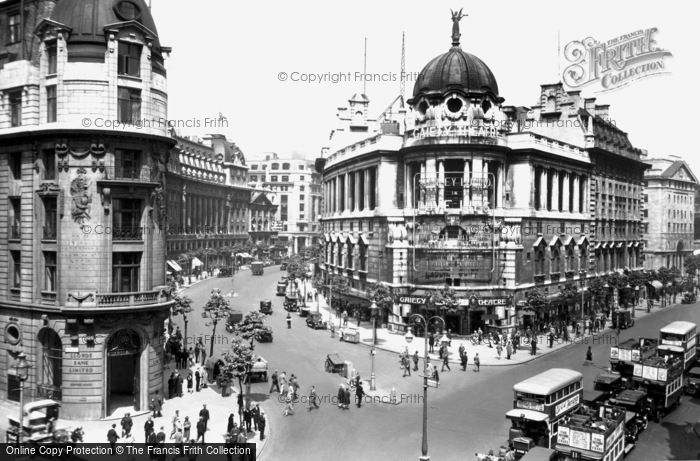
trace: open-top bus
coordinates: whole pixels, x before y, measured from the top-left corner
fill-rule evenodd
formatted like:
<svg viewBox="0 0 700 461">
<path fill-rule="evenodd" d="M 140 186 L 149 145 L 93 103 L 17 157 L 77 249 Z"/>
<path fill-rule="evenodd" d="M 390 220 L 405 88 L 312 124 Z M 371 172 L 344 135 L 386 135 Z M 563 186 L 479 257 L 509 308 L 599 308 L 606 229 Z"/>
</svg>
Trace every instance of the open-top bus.
<svg viewBox="0 0 700 461">
<path fill-rule="evenodd" d="M 696 358 L 697 330 L 697 324 L 686 321 L 674 321 L 660 329 L 659 338 L 658 354 L 661 356 L 669 354 L 677 356 L 683 360 L 683 366 L 684 370 L 690 369 L 695 362 Z"/>
<path fill-rule="evenodd" d="M 514 408 L 506 413 L 506 417 L 511 420 L 512 425 L 509 431 L 509 441 L 518 453 L 518 439 L 526 441 L 530 438 L 536 445 L 553 449 L 557 442 L 558 425 L 560 420 L 579 406 L 582 400 L 582 374 L 574 370 L 558 368 L 553 368 L 514 385 Z"/>
<path fill-rule="evenodd" d="M 562 419 L 559 424 L 556 451 L 560 454 L 559 461 L 579 460 L 588 461 L 619 461 L 633 446 L 626 450 L 624 433 L 625 415 L 624 409 L 602 405 L 596 409 L 582 406 Z"/>
<path fill-rule="evenodd" d="M 632 338 L 618 344 L 610 347 L 610 363 L 611 371 L 618 373 L 625 379 L 632 380 L 634 364 L 639 363 L 643 360 L 652 357 L 656 355 L 658 346 L 658 340 L 649 338 L 642 338 L 636 339 Z"/>
<path fill-rule="evenodd" d="M 669 412 L 678 405 L 684 388 L 683 377 L 683 363 L 681 358 L 676 356 L 668 356 L 650 358 L 635 366 L 633 379 L 635 383 L 642 386 L 649 396 L 654 402 L 658 411 L 664 414 Z"/>
</svg>

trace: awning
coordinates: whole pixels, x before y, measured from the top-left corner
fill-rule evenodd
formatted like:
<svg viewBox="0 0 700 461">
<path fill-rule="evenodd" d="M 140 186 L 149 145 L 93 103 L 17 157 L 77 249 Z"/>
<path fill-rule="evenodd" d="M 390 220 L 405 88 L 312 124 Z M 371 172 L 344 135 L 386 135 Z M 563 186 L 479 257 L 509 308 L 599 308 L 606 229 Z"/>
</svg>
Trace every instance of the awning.
<svg viewBox="0 0 700 461">
<path fill-rule="evenodd" d="M 167 263 L 167 265 L 171 267 L 174 271 L 178 272 L 182 272 L 183 270 L 182 268 L 176 261 L 172 260 L 168 260 Z"/>
<path fill-rule="evenodd" d="M 195 256 L 192 260 L 192 268 L 197 268 L 195 267 L 203 266 L 203 262 L 196 257 Z"/>
<path fill-rule="evenodd" d="M 519 419 L 522 417 L 527 420 L 539 422 L 546 421 L 550 418 L 547 414 L 532 410 L 526 409 L 510 409 L 506 414 L 507 418 L 515 419 Z"/>
<path fill-rule="evenodd" d="M 658 290 L 663 288 L 663 284 L 659 281 L 657 280 L 653 280 L 655 281 L 646 282 L 650 285 L 655 289 Z"/>
<path fill-rule="evenodd" d="M 250 254 L 246 253 L 239 253 L 235 255 L 238 256 L 240 256 L 242 258 L 252 258 L 252 256 Z"/>
</svg>

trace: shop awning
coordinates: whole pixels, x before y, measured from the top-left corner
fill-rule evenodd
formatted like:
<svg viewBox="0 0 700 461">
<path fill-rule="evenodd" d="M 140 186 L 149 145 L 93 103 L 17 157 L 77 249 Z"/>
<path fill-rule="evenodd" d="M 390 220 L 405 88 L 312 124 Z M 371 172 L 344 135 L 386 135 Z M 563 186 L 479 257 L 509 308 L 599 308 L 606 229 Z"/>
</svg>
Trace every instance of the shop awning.
<svg viewBox="0 0 700 461">
<path fill-rule="evenodd" d="M 194 268 L 205 265 L 203 263 L 203 262 L 196 257 L 195 256 L 192 260 L 192 268 Z"/>
<path fill-rule="evenodd" d="M 250 254 L 246 253 L 239 253 L 235 256 L 240 256 L 242 258 L 252 258 L 252 256 Z"/>
<path fill-rule="evenodd" d="M 172 260 L 169 260 L 168 259 L 167 264 L 173 271 L 180 272 L 184 271 L 183 270 L 182 268 L 176 261 Z"/>
<path fill-rule="evenodd" d="M 547 414 L 532 410 L 526 409 L 512 409 L 507 412 L 506 415 L 507 418 L 516 419 L 524 418 L 527 420 L 539 422 L 548 421 L 549 417 Z"/>
<path fill-rule="evenodd" d="M 657 290 L 663 288 L 663 284 L 660 281 L 656 280 L 652 280 L 654 281 L 646 282 L 650 285 L 655 289 Z"/>
</svg>

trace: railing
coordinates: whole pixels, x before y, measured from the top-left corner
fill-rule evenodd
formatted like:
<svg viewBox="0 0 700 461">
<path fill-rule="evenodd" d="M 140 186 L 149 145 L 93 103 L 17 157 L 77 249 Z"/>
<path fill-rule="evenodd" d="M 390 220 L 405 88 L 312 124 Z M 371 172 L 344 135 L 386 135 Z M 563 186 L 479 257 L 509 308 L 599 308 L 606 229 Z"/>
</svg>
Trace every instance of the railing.
<svg viewBox="0 0 700 461">
<path fill-rule="evenodd" d="M 165 301 L 165 298 L 162 294 L 162 290 L 153 290 L 155 291 L 137 292 L 113 293 L 99 293 L 96 295 L 98 307 L 135 306 L 140 305 L 156 304 Z"/>
<path fill-rule="evenodd" d="M 138 226 L 127 226 L 125 227 L 114 227 L 112 230 L 112 239 L 117 241 L 130 240 L 142 240 L 142 228 Z"/>
<path fill-rule="evenodd" d="M 57 236 L 57 230 L 55 227 L 51 226 L 44 226 L 43 229 L 43 239 L 46 240 L 56 240 Z"/>
</svg>

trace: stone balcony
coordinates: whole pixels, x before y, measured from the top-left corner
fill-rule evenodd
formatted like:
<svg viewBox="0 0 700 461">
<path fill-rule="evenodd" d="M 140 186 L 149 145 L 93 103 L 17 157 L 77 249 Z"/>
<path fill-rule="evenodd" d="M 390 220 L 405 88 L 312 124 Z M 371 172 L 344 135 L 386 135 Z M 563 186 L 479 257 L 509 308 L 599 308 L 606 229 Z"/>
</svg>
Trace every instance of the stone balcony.
<svg viewBox="0 0 700 461">
<path fill-rule="evenodd" d="M 70 311 L 99 310 L 104 309 L 115 310 L 133 308 L 145 308 L 165 305 L 170 301 L 164 286 L 154 290 L 134 292 L 108 293 L 84 292 L 69 292 L 68 297 L 63 310 Z"/>
</svg>

